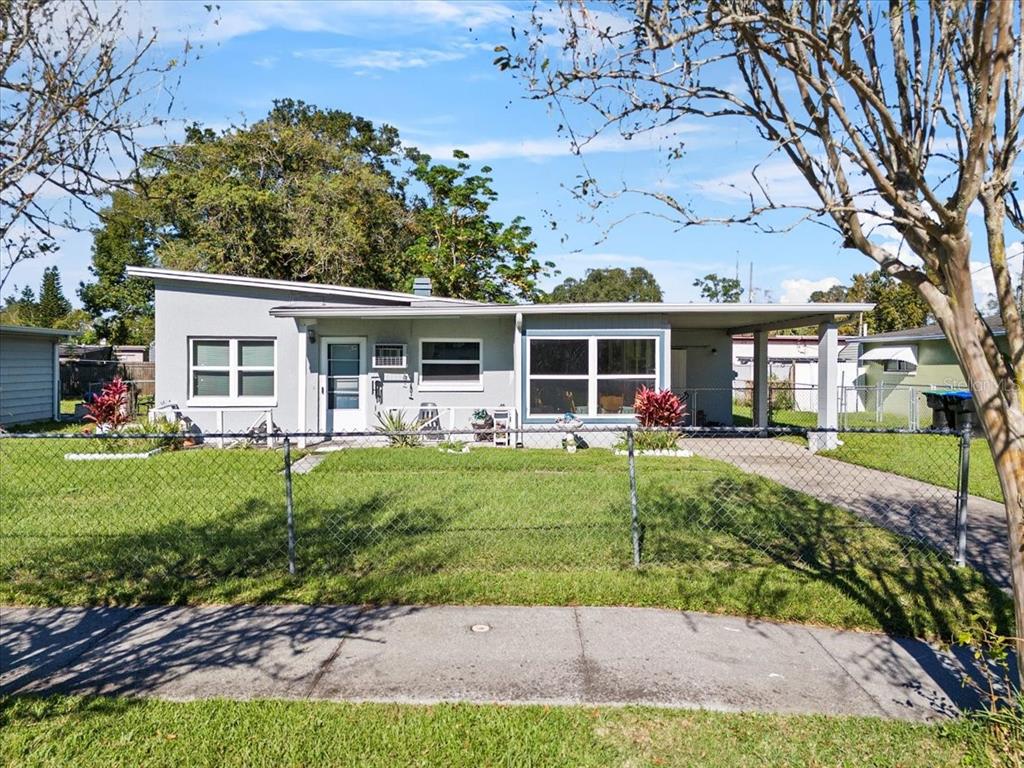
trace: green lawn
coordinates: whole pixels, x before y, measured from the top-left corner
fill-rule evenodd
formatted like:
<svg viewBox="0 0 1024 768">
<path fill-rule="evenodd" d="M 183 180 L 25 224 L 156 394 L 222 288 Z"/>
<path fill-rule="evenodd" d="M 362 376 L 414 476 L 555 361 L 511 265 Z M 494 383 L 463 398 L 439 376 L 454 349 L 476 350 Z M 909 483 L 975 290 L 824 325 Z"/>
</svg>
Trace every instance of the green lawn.
<svg viewBox="0 0 1024 768">
<path fill-rule="evenodd" d="M 907 429 L 909 426 L 907 416 L 883 413 L 879 420 L 873 412 L 844 413 L 840 415 L 840 428 L 872 429 Z M 773 409 L 770 414 L 770 422 L 771 426 L 805 428 L 813 428 L 817 426 L 817 411 L 802 411 L 787 409 Z M 733 418 L 735 426 L 752 426 L 752 406 L 733 403 Z"/>
<path fill-rule="evenodd" d="M 24 766 L 124 766 L 147 765 L 204 766 L 436 766 L 476 768 L 483 766 L 702 766 L 706 768 L 756 766 L 891 766 L 931 768 L 990 765 L 985 731 L 979 724 L 962 721 L 936 727 L 870 718 L 831 718 L 816 716 L 778 716 L 632 708 L 530 707 L 464 704 L 427 706 L 267 701 L 245 702 L 209 701 L 181 703 L 104 698 L 0 699 L 0 764 Z"/>
<path fill-rule="evenodd" d="M 956 489 L 959 463 L 959 438 L 930 435 L 845 433 L 840 436 L 844 444 L 839 449 L 823 454 L 849 462 L 886 471 L 949 488 Z M 1002 502 L 1002 495 L 990 449 L 985 439 L 973 439 L 970 447 L 969 486 L 970 493 Z"/>
<path fill-rule="evenodd" d="M 958 438 L 933 435 L 844 433 L 840 436 L 844 444 L 839 449 L 822 454 L 851 463 L 882 470 L 941 486 L 955 489 L 957 484 L 959 460 Z M 969 493 L 998 501 L 1003 500 L 992 456 L 985 440 L 976 438 L 971 444 Z M 906 428 L 906 421 L 894 416 L 885 416 L 882 424 L 875 423 L 873 414 L 847 414 L 844 426 L 854 428 Z M 816 415 L 808 412 L 782 411 L 772 414 L 772 424 L 776 426 L 810 428 L 815 426 Z M 734 420 L 737 426 L 749 426 L 751 422 L 750 408 L 734 404 Z"/>
<path fill-rule="evenodd" d="M 162 454 L 147 460 L 70 462 L 62 458 L 71 440 L 0 441 L 0 603 L 51 605 L 233 602 L 615 605 L 660 606 L 948 638 L 975 613 L 1001 627 L 1010 626 L 1010 601 L 975 572 L 949 567 L 943 560 L 842 511 L 722 463 L 702 459 L 640 458 L 637 465 L 644 567 L 633 569 L 626 460 L 607 451 L 481 450 L 450 456 L 429 448 L 351 450 L 332 453 L 312 473 L 294 476 L 297 576 L 287 576 L 287 542 L 280 451 L 207 449 Z"/>
</svg>

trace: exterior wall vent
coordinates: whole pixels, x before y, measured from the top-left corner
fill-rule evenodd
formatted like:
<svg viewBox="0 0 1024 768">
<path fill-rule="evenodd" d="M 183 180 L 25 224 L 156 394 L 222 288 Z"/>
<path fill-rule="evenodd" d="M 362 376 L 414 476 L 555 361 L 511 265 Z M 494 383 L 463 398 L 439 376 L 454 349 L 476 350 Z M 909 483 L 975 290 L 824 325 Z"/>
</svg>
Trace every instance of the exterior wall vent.
<svg viewBox="0 0 1024 768">
<path fill-rule="evenodd" d="M 432 283 L 429 277 L 418 277 L 414 279 L 412 291 L 414 295 L 428 297 L 432 295 Z"/>
</svg>

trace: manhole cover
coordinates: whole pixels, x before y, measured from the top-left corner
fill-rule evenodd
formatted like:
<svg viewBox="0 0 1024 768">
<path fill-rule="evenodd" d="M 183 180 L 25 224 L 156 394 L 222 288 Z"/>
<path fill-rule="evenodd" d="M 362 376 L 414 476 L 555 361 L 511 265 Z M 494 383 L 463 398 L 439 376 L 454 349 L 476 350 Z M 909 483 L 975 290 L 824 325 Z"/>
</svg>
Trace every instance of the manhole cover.
<svg viewBox="0 0 1024 768">
<path fill-rule="evenodd" d="M 471 631 L 475 633 L 485 633 L 490 631 L 491 627 L 486 624 L 476 624 L 471 626 Z"/>
</svg>

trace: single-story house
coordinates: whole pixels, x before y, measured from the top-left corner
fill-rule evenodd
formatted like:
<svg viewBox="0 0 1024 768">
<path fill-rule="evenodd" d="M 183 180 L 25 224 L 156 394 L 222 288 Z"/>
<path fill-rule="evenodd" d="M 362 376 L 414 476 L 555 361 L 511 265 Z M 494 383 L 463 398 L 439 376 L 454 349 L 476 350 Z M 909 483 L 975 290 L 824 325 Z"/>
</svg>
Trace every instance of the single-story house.
<svg viewBox="0 0 1024 768">
<path fill-rule="evenodd" d="M 128 269 L 131 276 L 155 281 L 156 406 L 173 405 L 205 432 L 245 430 L 268 412 L 275 424 L 290 432 L 337 432 L 373 429 L 379 411 L 402 409 L 413 419 L 420 412 L 436 413 L 445 428 L 466 428 L 475 409 L 508 409 L 513 425 L 550 424 L 568 411 L 590 423 L 628 424 L 633 422 L 634 393 L 642 386 L 705 391 L 700 404 L 706 423 L 732 423 L 732 335 L 753 332 L 758 353 L 755 369 L 755 422 L 767 425 L 767 343 L 769 330 L 819 324 L 821 357 L 833 363 L 821 368 L 819 420 L 824 427 L 836 426 L 837 318 L 870 310 L 869 304 L 492 304 L 431 296 L 429 280 L 417 279 L 412 293 L 135 267 Z"/>
<path fill-rule="evenodd" d="M 0 426 L 58 419 L 60 412 L 60 385 L 58 355 L 58 344 L 74 335 L 74 331 L 22 326 L 0 325 Z"/>
<path fill-rule="evenodd" d="M 908 412 L 925 414 L 924 392 L 937 389 L 964 389 L 966 385 L 954 353 L 943 332 L 936 323 L 920 327 L 865 336 L 854 340 L 860 343 L 860 361 L 864 374 L 863 378 L 869 409 L 878 407 L 883 413 L 902 416 Z M 1003 351 L 1007 351 L 1005 329 L 999 316 L 985 317 Z"/>
</svg>

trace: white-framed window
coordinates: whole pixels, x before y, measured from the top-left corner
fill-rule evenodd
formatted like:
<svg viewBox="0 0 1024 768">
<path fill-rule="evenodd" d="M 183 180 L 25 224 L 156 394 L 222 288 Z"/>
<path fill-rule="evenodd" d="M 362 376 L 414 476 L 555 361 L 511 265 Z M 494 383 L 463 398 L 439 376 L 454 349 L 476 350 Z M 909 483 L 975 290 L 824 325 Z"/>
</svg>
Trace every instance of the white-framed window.
<svg viewBox="0 0 1024 768">
<path fill-rule="evenodd" d="M 372 359 L 372 368 L 406 369 L 407 365 L 407 360 L 406 345 L 402 343 L 375 343 Z"/>
<path fill-rule="evenodd" d="M 274 339 L 262 338 L 211 338 L 194 337 L 189 339 L 189 403 L 199 405 L 276 405 L 276 344 Z"/>
<path fill-rule="evenodd" d="M 911 375 L 916 373 L 917 366 L 904 360 L 891 359 L 883 361 L 883 370 L 887 373 L 901 373 Z"/>
<path fill-rule="evenodd" d="M 419 390 L 424 391 L 482 391 L 482 339 L 420 339 L 419 371 Z"/>
<path fill-rule="evenodd" d="M 527 351 L 527 416 L 559 416 L 566 413 L 609 418 L 632 414 L 636 392 L 642 387 L 655 388 L 659 380 L 659 336 L 635 336 L 625 337 L 595 335 L 569 337 L 547 336 L 529 337 Z"/>
</svg>

